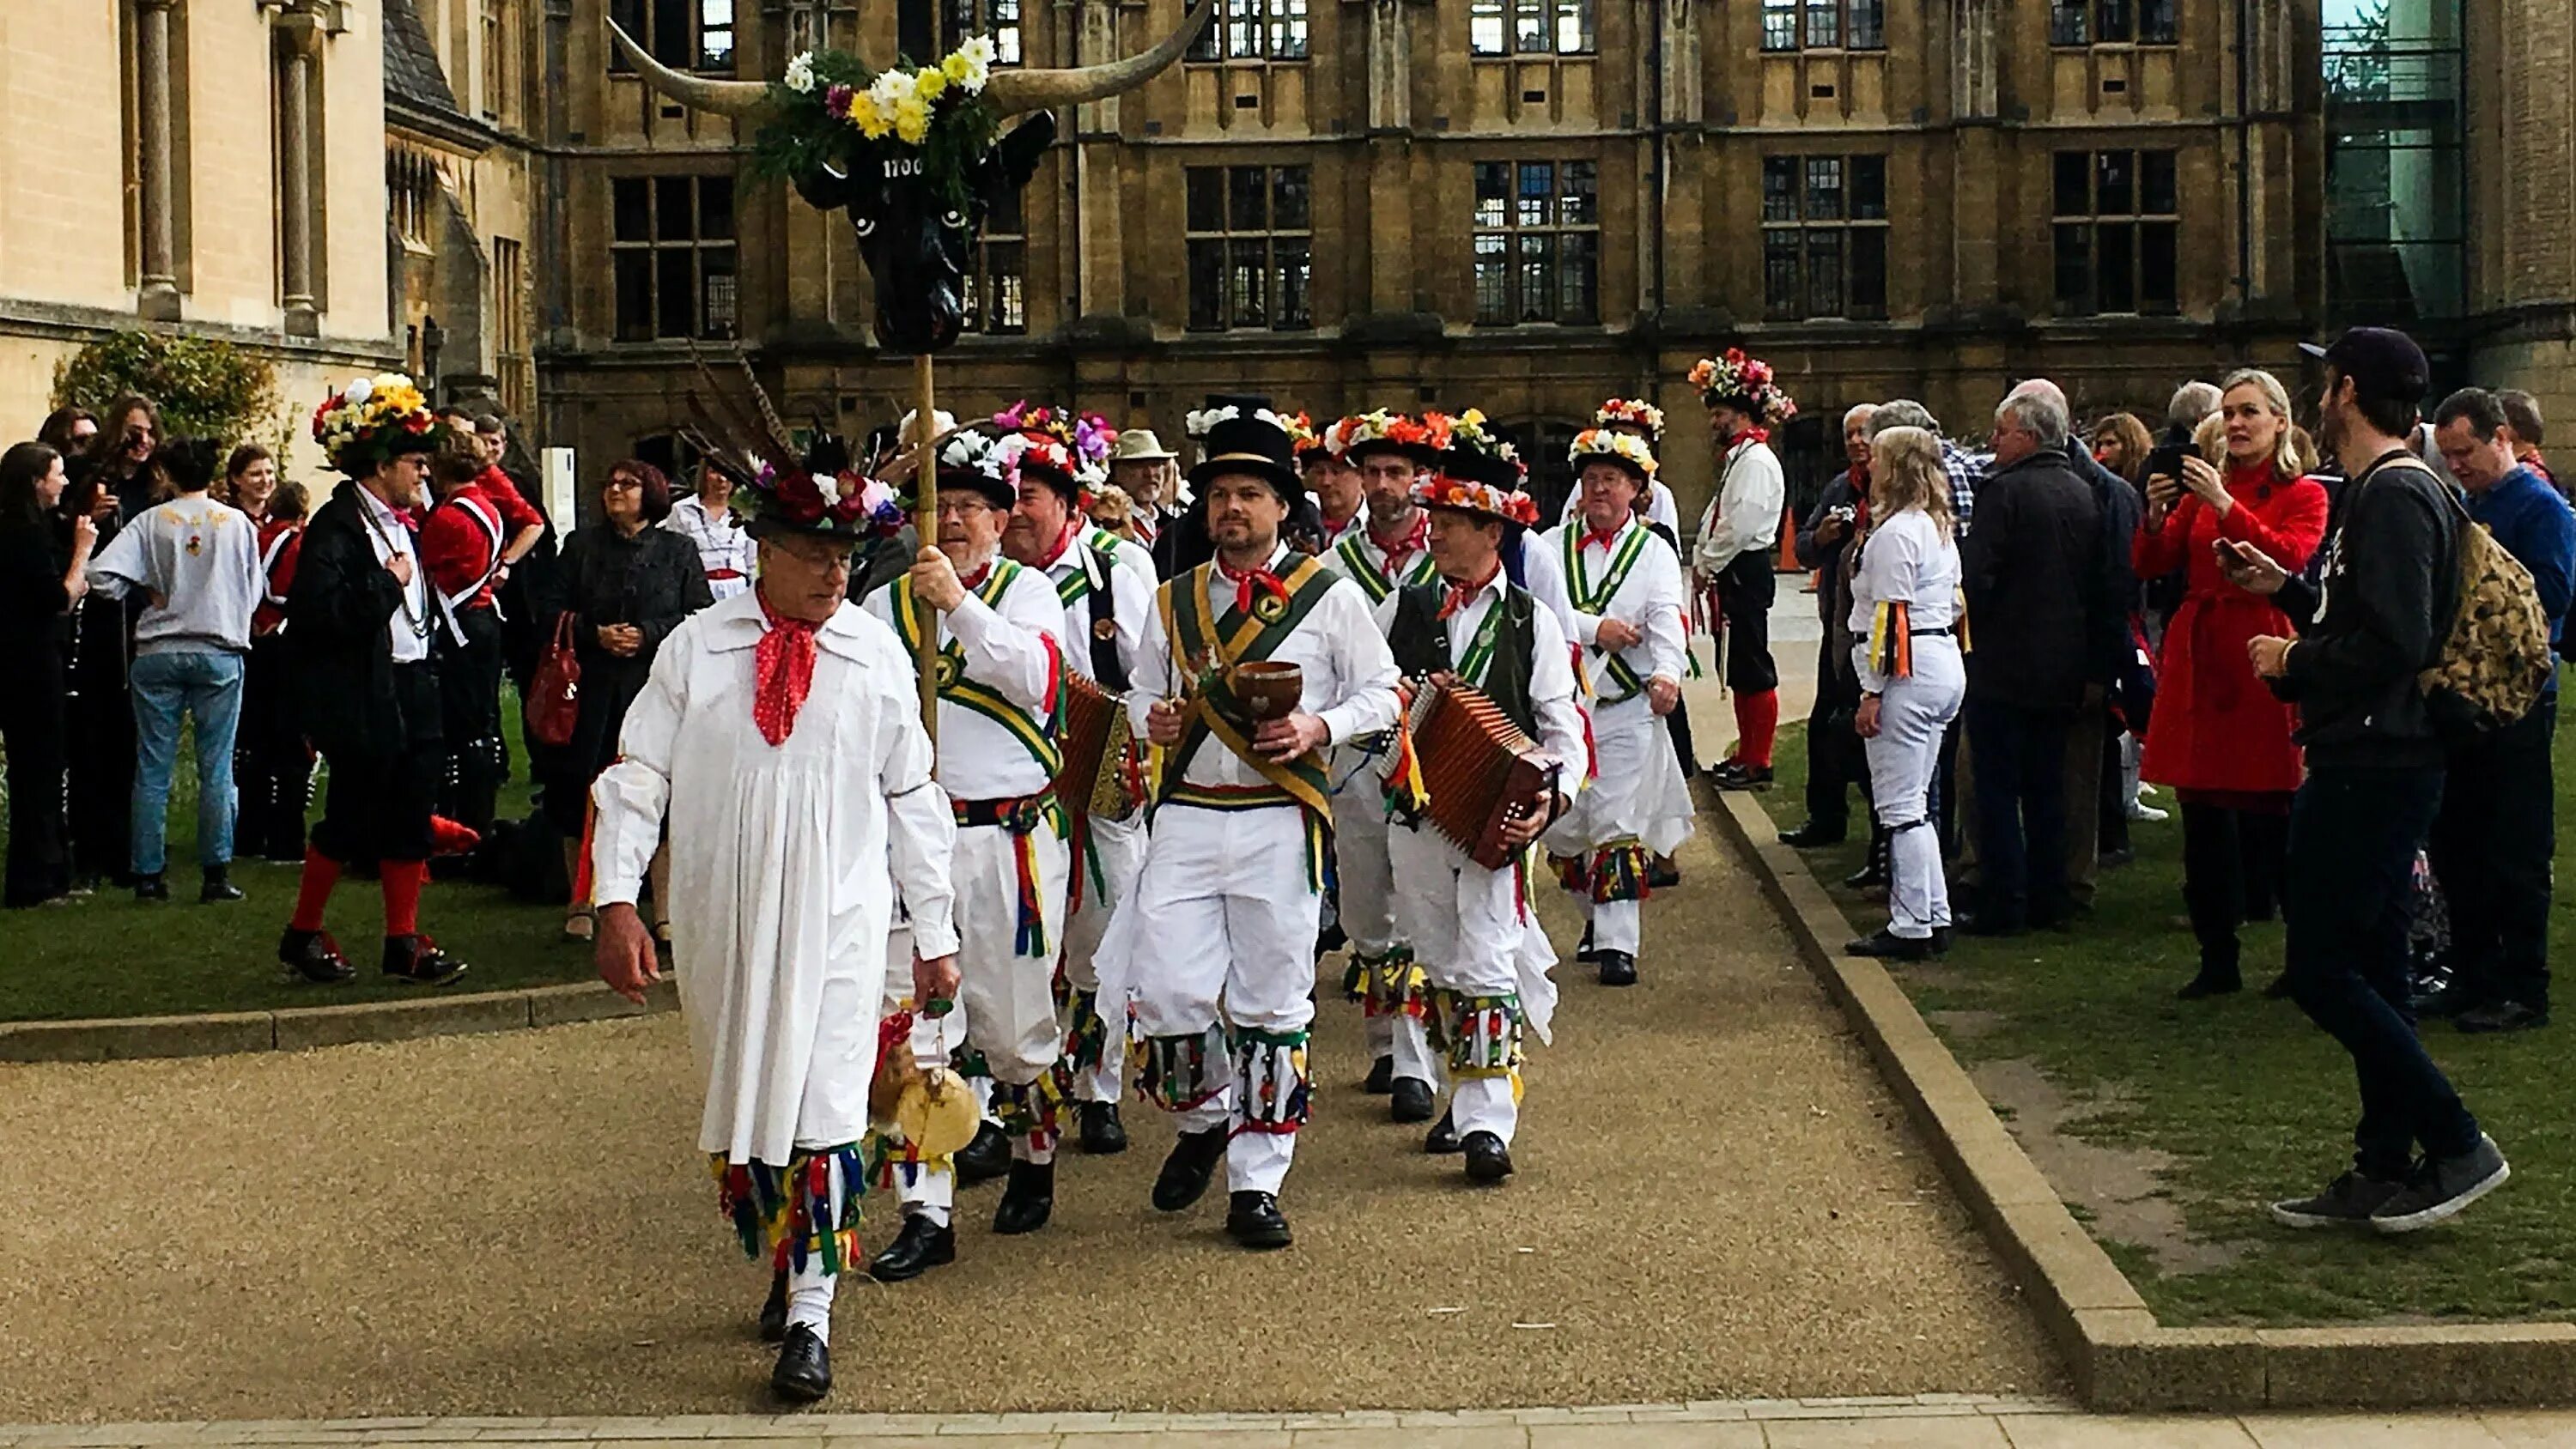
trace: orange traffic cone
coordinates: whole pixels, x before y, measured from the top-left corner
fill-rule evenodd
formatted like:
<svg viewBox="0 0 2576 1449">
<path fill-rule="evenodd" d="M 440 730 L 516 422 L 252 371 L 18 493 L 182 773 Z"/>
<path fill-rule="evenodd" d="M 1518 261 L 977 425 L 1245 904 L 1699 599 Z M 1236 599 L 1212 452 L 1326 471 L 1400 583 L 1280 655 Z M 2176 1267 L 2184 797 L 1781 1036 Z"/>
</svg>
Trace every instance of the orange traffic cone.
<svg viewBox="0 0 2576 1449">
<path fill-rule="evenodd" d="M 1781 573 L 1793 573 L 1801 571 L 1796 556 L 1795 538 L 1796 530 L 1793 516 L 1789 508 L 1784 504 L 1779 534 L 1779 544 L 1775 570 Z"/>
</svg>

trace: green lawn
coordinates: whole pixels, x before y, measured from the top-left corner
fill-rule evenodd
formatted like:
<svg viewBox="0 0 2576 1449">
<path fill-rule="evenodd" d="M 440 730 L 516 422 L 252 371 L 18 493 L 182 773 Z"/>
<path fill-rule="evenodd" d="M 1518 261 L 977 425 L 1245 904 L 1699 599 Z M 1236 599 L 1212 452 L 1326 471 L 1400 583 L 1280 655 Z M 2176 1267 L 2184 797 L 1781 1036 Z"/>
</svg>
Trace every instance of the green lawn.
<svg viewBox="0 0 2576 1449">
<path fill-rule="evenodd" d="M 2095 1143 L 2154 1147 L 2174 1158 L 2166 1183 L 2192 1235 L 2230 1246 L 2232 1265 L 2196 1273 L 2162 1272 L 2137 1244 L 2105 1243 L 2166 1324 L 2568 1318 L 2576 1303 L 2576 1126 L 2570 1113 L 2567 1025 L 2505 1037 L 2463 1037 L 2445 1023 L 2427 1024 L 2427 1044 L 2514 1165 L 2513 1182 L 2450 1224 L 2406 1239 L 2291 1232 L 2273 1226 L 2261 1209 L 2270 1198 L 2315 1188 L 2348 1162 L 2356 1099 L 2350 1060 L 2291 1003 L 2264 1001 L 2255 990 L 2213 1002 L 2182 1004 L 2172 994 L 2192 973 L 2196 952 L 2179 915 L 2179 821 L 2136 826 L 2137 865 L 2103 876 L 2096 913 L 2073 932 L 1995 942 L 1961 939 L 1942 963 L 1898 973 L 1962 1062 L 2029 1060 L 2074 1098 L 2116 1102 L 2070 1130 Z M 1857 868 L 1864 843 L 1805 853 L 1856 928 L 1874 930 L 1885 913 L 1839 886 Z M 1803 817 L 1804 737 L 1784 735 L 1778 786 L 1761 799 L 1784 828 Z M 2252 927 L 2243 968 L 2251 989 L 2280 967 L 2280 927 Z M 2571 847 L 2576 746 L 2562 735 L 2557 763 L 2561 855 Z M 2562 894 L 2553 919 L 2552 954 L 2562 962 L 2576 936 L 2576 911 Z M 1971 1031 L 1942 1027 L 1939 1012 L 1975 1012 Z"/>
<path fill-rule="evenodd" d="M 192 742 L 183 741 L 170 825 L 171 903 L 140 905 L 125 891 L 106 889 L 73 903 L 0 912 L 0 1022 L 263 1009 L 412 997 L 425 989 L 392 983 L 377 970 L 382 923 L 381 894 L 373 881 L 345 880 L 333 896 L 328 925 L 360 974 L 345 986 L 313 986 L 289 978 L 275 961 L 278 937 L 295 900 L 297 868 L 254 861 L 237 862 L 232 875 L 249 899 L 217 907 L 196 904 L 195 833 L 196 787 Z M 474 968 L 447 992 L 500 989 L 590 979 L 593 973 L 588 947 L 560 940 L 560 908 L 522 903 L 495 886 L 432 884 L 423 897 L 421 927 Z M 513 760 L 521 777 L 504 790 L 501 815 L 521 819 L 530 809 L 515 699 L 504 702 Z"/>
</svg>

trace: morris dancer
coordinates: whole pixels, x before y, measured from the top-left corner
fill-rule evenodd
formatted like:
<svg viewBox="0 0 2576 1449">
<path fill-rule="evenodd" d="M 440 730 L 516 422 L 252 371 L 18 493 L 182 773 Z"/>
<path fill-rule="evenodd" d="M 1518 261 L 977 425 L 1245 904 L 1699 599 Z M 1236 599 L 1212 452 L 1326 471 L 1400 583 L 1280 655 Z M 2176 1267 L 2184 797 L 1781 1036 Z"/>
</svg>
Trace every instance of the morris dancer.
<svg viewBox="0 0 2576 1449">
<path fill-rule="evenodd" d="M 1287 419 L 1297 462 L 1321 518 L 1323 548 L 1328 552 L 1365 531 L 1368 525 L 1362 477 L 1357 463 L 1336 449 L 1331 440 L 1335 425 L 1329 424 L 1319 432 L 1303 411 Z"/>
<path fill-rule="evenodd" d="M 1732 348 L 1719 360 L 1702 359 L 1691 371 L 1690 382 L 1701 394 L 1722 456 L 1720 488 L 1703 515 L 1691 565 L 1698 589 L 1716 605 L 1708 627 L 1720 638 L 1725 685 L 1733 692 L 1738 739 L 1732 755 L 1709 772 L 1720 788 L 1741 790 L 1767 786 L 1773 778 L 1772 762 L 1778 715 L 1778 673 L 1768 645 L 1768 614 L 1775 597 L 1775 553 L 1785 506 L 1785 479 L 1779 460 L 1768 445 L 1769 430 L 1795 414 L 1795 405 L 1775 383 L 1769 365 Z"/>
<path fill-rule="evenodd" d="M 1310 1105 L 1307 1051 L 1325 826 L 1331 811 L 1322 750 L 1396 723 L 1396 670 L 1362 593 L 1311 559 L 1293 559 L 1277 534 L 1302 489 L 1282 422 L 1268 410 L 1222 407 L 1209 422 L 1206 460 L 1193 470 L 1219 556 L 1161 587 L 1140 657 L 1130 711 L 1140 731 L 1165 753 L 1145 866 L 1100 955 L 1103 986 L 1132 979 L 1143 1054 L 1139 1091 L 1177 1115 L 1181 1133 L 1152 1190 L 1156 1209 L 1179 1212 L 1202 1197 L 1221 1155 L 1227 1160 L 1231 1202 L 1226 1229 L 1242 1246 L 1259 1249 L 1288 1246 L 1292 1233 L 1276 1202 Z M 1256 723 L 1246 708 L 1238 667 L 1264 661 L 1298 666 L 1303 689 L 1289 714 Z"/>
<path fill-rule="evenodd" d="M 1037 1231 L 1050 1219 L 1063 1081 L 1056 1069 L 1064 1043 L 1053 994 L 1064 923 L 1070 858 L 1066 823 L 1051 789 L 1060 758 L 1052 735 L 1065 611 L 1043 574 L 998 556 L 1000 539 L 1018 492 L 1014 453 L 997 443 L 977 467 L 940 466 L 937 547 L 923 547 L 910 571 L 866 600 L 869 613 L 892 627 L 915 659 L 923 629 L 935 627 L 939 706 L 937 778 L 950 797 L 957 829 L 953 862 L 967 1051 L 991 1073 L 992 1110 L 1011 1138 L 1012 1167 L 992 1228 L 1003 1235 Z M 904 1174 L 905 1226 L 869 1269 L 881 1281 L 902 1281 L 953 1259 L 954 1164 L 929 1161 Z"/>
<path fill-rule="evenodd" d="M 1551 531 L 1543 545 L 1563 559 L 1580 643 L 1595 691 L 1592 709 L 1596 774 L 1574 809 L 1546 837 L 1567 888 L 1578 896 L 1588 922 L 1584 944 L 1605 986 L 1634 985 L 1648 858 L 1669 853 L 1688 834 L 1689 823 L 1656 813 L 1661 792 L 1654 779 L 1671 749 L 1661 721 L 1678 703 L 1686 655 L 1683 590 L 1679 558 L 1636 515 L 1636 505 L 1657 468 L 1640 439 L 1594 428 L 1577 436 L 1570 451 L 1584 497 L 1582 520 Z"/>
<path fill-rule="evenodd" d="M 604 980 L 637 1002 L 659 977 L 652 938 L 633 906 L 668 819 L 676 955 L 690 963 L 679 994 L 706 1092 L 699 1134 L 745 1252 L 774 1265 L 762 1336 L 784 1343 L 770 1382 L 781 1397 L 810 1402 L 830 1390 L 830 1310 L 839 1275 L 855 1267 L 862 1163 L 895 882 L 911 919 L 911 993 L 925 1004 L 954 998 L 958 986 L 949 866 L 955 828 L 919 717 L 910 659 L 888 628 L 845 600 L 856 533 L 830 513 L 799 523 L 778 508 L 775 491 L 755 486 L 758 586 L 687 619 L 665 642 L 622 728 L 621 758 L 593 784 L 597 960 Z"/>
<path fill-rule="evenodd" d="M 1093 527 L 1081 513 L 1076 464 L 1056 440 L 1013 437 L 998 444 L 1006 455 L 996 466 L 1015 467 L 1019 492 L 1002 545 L 1012 560 L 1049 577 L 1062 604 L 1062 634 L 1069 667 L 1124 703 L 1157 586 L 1151 555 L 1141 546 Z M 1125 999 L 1101 1005 L 1094 956 L 1111 914 L 1142 861 L 1145 842 L 1141 810 L 1123 821 L 1093 817 L 1086 796 L 1058 801 L 1071 820 L 1074 844 L 1071 893 L 1063 955 L 1063 979 L 1069 988 L 1065 1062 L 1086 1153 L 1123 1152 L 1128 1140 L 1119 1113 L 1129 1022 Z"/>
<path fill-rule="evenodd" d="M 1641 438 L 1651 450 L 1660 450 L 1666 419 L 1661 409 L 1647 402 L 1613 397 L 1604 401 L 1596 411 L 1593 427 Z M 1680 548 L 1678 505 L 1669 487 L 1659 478 L 1650 480 L 1641 512 L 1650 527 L 1662 533 L 1678 552 Z M 1582 496 L 1580 487 L 1570 490 L 1562 510 L 1561 523 L 1576 522 L 1580 513 Z"/>
<path fill-rule="evenodd" d="M 1442 582 L 1404 587 L 1377 608 L 1400 670 L 1417 681 L 1449 676 L 1480 689 L 1563 767 L 1554 792 L 1525 802 L 1527 813 L 1505 836 L 1517 851 L 1534 842 L 1551 819 L 1573 806 L 1586 756 L 1570 653 L 1553 612 L 1508 577 L 1503 553 L 1507 536 L 1536 522 L 1537 505 L 1517 488 L 1523 469 L 1507 455 L 1453 449 L 1414 496 L 1431 514 L 1430 544 Z M 1445 1049 L 1453 1104 L 1425 1143 L 1430 1151 L 1464 1150 L 1466 1176 L 1479 1183 L 1499 1182 L 1514 1171 L 1508 1149 L 1517 1125 L 1523 1021 L 1545 1037 L 1555 995 L 1544 969 L 1554 961 L 1525 894 L 1525 855 L 1505 870 L 1485 869 L 1425 821 L 1415 819 L 1388 832 L 1400 923 L 1429 980 L 1433 1040 Z M 1389 780 L 1389 794 L 1400 809 L 1412 804 L 1399 780 Z"/>
<path fill-rule="evenodd" d="M 1386 802 L 1378 777 L 1385 741 L 1352 742 L 1333 760 L 1333 845 L 1339 926 L 1348 943 L 1350 967 L 1345 990 L 1356 989 L 1363 1003 L 1372 1065 L 1363 1089 L 1391 1095 L 1390 1118 L 1399 1123 L 1429 1122 L 1433 1115 L 1435 1066 L 1423 1020 L 1427 1007 L 1421 971 L 1397 930 L 1391 870 L 1388 863 Z M 1373 608 L 1400 587 L 1433 582 L 1438 575 L 1428 548 L 1429 515 L 1413 503 L 1413 483 L 1446 442 L 1447 422 L 1436 415 L 1420 420 L 1381 410 L 1335 423 L 1329 443 L 1360 478 L 1366 501 L 1364 524 L 1325 555 L 1324 563 L 1358 585 Z"/>
</svg>

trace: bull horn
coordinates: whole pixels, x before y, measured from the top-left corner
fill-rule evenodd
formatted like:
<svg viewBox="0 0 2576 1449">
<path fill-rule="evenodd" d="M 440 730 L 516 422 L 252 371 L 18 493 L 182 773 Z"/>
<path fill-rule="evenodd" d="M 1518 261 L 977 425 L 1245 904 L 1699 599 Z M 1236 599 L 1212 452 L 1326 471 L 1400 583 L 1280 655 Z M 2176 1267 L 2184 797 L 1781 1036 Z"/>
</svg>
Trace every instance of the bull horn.
<svg viewBox="0 0 2576 1449">
<path fill-rule="evenodd" d="M 1195 0 L 1183 23 L 1152 50 L 1126 58 L 1085 67 L 1053 69 L 994 68 L 983 95 L 1004 117 L 1091 102 L 1139 88 L 1179 58 L 1209 22 L 1214 0 Z"/>
<path fill-rule="evenodd" d="M 676 71 L 659 62 L 611 20 L 606 22 L 614 45 L 650 89 L 671 100 L 703 112 L 737 118 L 755 118 L 767 110 L 769 86 L 759 82 L 702 78 Z"/>
</svg>

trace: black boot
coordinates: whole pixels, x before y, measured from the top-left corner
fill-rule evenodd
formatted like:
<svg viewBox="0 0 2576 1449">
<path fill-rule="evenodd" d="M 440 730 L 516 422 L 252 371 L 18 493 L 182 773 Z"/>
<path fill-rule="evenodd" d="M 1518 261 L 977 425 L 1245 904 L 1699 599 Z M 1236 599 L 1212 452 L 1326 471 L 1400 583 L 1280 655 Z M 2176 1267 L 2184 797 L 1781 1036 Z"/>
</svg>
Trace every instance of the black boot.
<svg viewBox="0 0 2576 1449">
<path fill-rule="evenodd" d="M 1488 1184 L 1498 1182 L 1512 1174 L 1514 1169 L 1506 1146 L 1494 1132 L 1480 1130 L 1467 1135 L 1463 1144 L 1466 1174 L 1471 1181 Z"/>
<path fill-rule="evenodd" d="M 1598 952 L 1594 944 L 1593 927 L 1587 923 L 1574 956 L 1577 963 L 1589 965 L 1595 963 Z"/>
<path fill-rule="evenodd" d="M 282 936 L 278 954 L 282 964 L 305 980 L 317 984 L 334 984 L 346 982 L 354 977 L 354 968 L 345 958 L 327 932 L 297 930 L 290 927 Z"/>
<path fill-rule="evenodd" d="M 1152 1190 L 1151 1200 L 1157 1211 L 1174 1212 L 1189 1208 L 1205 1194 L 1214 1170 L 1223 1157 L 1227 1133 L 1222 1125 L 1198 1132 L 1181 1134 L 1162 1166 Z"/>
<path fill-rule="evenodd" d="M 812 1329 L 802 1324 L 789 1328 L 771 1380 L 772 1391 L 780 1398 L 792 1403 L 805 1404 L 819 1401 L 829 1393 L 832 1383 L 828 1348 Z"/>
<path fill-rule="evenodd" d="M 448 985 L 466 975 L 470 967 L 438 947 L 432 938 L 424 934 L 385 937 L 382 970 L 386 976 L 414 984 L 434 987 Z"/>
<path fill-rule="evenodd" d="M 1846 837 L 1846 828 L 1829 826 L 1812 819 L 1793 830 L 1780 832 L 1778 836 L 1781 843 L 1802 849 L 1825 847 L 1841 844 Z"/>
<path fill-rule="evenodd" d="M 1874 828 L 1870 848 L 1861 870 L 1845 878 L 1843 882 L 1846 888 L 1862 891 L 1884 888 L 1890 883 L 1888 835 Z"/>
<path fill-rule="evenodd" d="M 908 1214 L 896 1238 L 869 1263 L 868 1274 L 877 1281 L 887 1283 L 901 1282 L 916 1278 L 931 1268 L 953 1263 L 955 1255 L 953 1227 L 933 1224 L 926 1216 Z"/>
<path fill-rule="evenodd" d="M 136 876 L 133 886 L 133 896 L 139 902 L 166 902 L 170 896 L 164 874 L 157 872 Z"/>
<path fill-rule="evenodd" d="M 782 1269 L 774 1272 L 768 1295 L 758 1315 L 758 1332 L 762 1341 L 768 1343 L 782 1343 L 787 1333 L 786 1317 L 788 1309 L 788 1273 Z"/>
<path fill-rule="evenodd" d="M 1054 1170 L 1052 1162 L 1043 1164 L 1015 1160 L 1009 1169 L 1009 1180 L 995 1214 L 993 1230 L 997 1235 L 1015 1235 L 1033 1232 L 1045 1226 L 1051 1217 L 1053 1198 Z"/>
<path fill-rule="evenodd" d="M 1392 1082 L 1391 1120 L 1398 1123 L 1416 1123 L 1430 1120 L 1433 1114 L 1433 1094 L 1428 1083 L 1412 1078 L 1397 1078 Z"/>
<path fill-rule="evenodd" d="M 1939 950 L 1936 937 L 1912 938 L 1898 936 L 1890 928 L 1883 928 L 1870 936 L 1847 942 L 1845 954 L 1859 957 L 1919 962 L 1931 959 Z"/>
<path fill-rule="evenodd" d="M 1084 1102 L 1079 1107 L 1079 1136 L 1084 1152 L 1097 1155 L 1113 1155 L 1124 1152 L 1128 1145 L 1128 1137 L 1120 1117 L 1119 1105 L 1114 1102 Z"/>
<path fill-rule="evenodd" d="M 1289 1246 L 1292 1241 L 1291 1231 L 1272 1194 L 1258 1191 L 1232 1192 L 1225 1231 L 1240 1245 L 1252 1250 L 1271 1250 Z"/>
<path fill-rule="evenodd" d="M 1596 953 L 1595 960 L 1599 982 L 1602 986 L 1619 987 L 1633 986 L 1638 979 L 1635 958 L 1628 952 L 1604 949 Z"/>
<path fill-rule="evenodd" d="M 1657 856 L 1650 859 L 1646 882 L 1650 888 L 1658 890 L 1676 888 L 1681 882 L 1682 878 L 1677 866 L 1669 856 Z"/>
<path fill-rule="evenodd" d="M 227 903 L 244 899 L 245 893 L 229 881 L 227 868 L 219 866 L 206 869 L 203 874 L 199 899 L 201 904 Z"/>
<path fill-rule="evenodd" d="M 1392 1091 L 1393 1065 L 1392 1055 L 1377 1055 L 1363 1084 L 1363 1092 L 1375 1095 L 1385 1095 Z"/>
<path fill-rule="evenodd" d="M 1426 1135 L 1424 1146 L 1425 1152 L 1432 1155 L 1450 1155 L 1461 1151 L 1462 1143 L 1454 1124 L 1454 1111 L 1445 1113 Z"/>
<path fill-rule="evenodd" d="M 2196 976 L 2176 993 L 2179 1000 L 2192 1001 L 2221 995 L 2234 994 L 2243 989 L 2238 959 L 2232 952 L 2220 957 L 2204 952 Z"/>
<path fill-rule="evenodd" d="M 958 1186 L 972 1186 L 1000 1177 L 1011 1169 L 1010 1139 L 993 1122 L 985 1121 L 979 1127 L 976 1135 L 969 1145 L 953 1154 L 952 1160 Z"/>
</svg>

